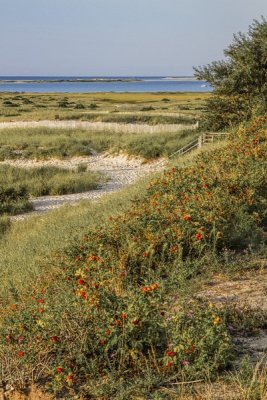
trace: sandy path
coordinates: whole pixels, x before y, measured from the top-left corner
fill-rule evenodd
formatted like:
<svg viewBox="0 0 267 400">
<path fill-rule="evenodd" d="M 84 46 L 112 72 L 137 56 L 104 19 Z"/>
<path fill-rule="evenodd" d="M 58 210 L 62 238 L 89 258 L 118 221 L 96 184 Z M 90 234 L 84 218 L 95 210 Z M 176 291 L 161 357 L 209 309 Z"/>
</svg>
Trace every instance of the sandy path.
<svg viewBox="0 0 267 400">
<path fill-rule="evenodd" d="M 165 164 L 164 160 L 148 163 L 143 163 L 141 159 L 129 159 L 125 156 L 120 155 L 118 156 L 96 155 L 88 157 L 79 157 L 68 160 L 51 160 L 45 161 L 23 160 L 8 160 L 0 164 L 8 164 L 27 168 L 47 165 L 51 165 L 71 169 L 76 168 L 81 162 L 88 165 L 88 170 L 95 171 L 99 171 L 103 173 L 108 177 L 108 181 L 104 183 L 96 190 L 75 194 L 52 196 L 42 196 L 31 200 L 34 206 L 34 211 L 30 213 L 14 216 L 12 220 L 24 219 L 28 216 L 44 212 L 59 207 L 64 204 L 73 204 L 83 199 L 95 200 L 107 193 L 116 191 L 125 187 L 140 178 L 162 169 Z"/>
<path fill-rule="evenodd" d="M 146 133 L 169 132 L 176 132 L 180 130 L 187 129 L 191 129 L 196 128 L 196 124 L 189 125 L 179 124 L 159 124 L 155 125 L 141 124 L 126 124 L 122 123 L 102 122 L 94 122 L 67 120 L 58 121 L 54 120 L 44 120 L 40 121 L 20 121 L 4 122 L 0 122 L 0 129 L 9 128 L 29 128 L 36 127 L 59 128 L 66 128 L 73 129 L 77 128 L 84 129 L 90 129 L 96 131 L 111 131 L 115 132 L 136 133 L 141 133 L 146 132 Z"/>
</svg>

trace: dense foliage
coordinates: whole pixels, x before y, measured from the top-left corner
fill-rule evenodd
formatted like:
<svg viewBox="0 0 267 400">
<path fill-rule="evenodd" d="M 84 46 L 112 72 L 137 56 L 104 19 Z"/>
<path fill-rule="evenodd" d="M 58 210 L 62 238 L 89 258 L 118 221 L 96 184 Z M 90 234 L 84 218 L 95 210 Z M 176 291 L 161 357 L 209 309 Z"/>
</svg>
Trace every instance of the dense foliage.
<svg viewBox="0 0 267 400">
<path fill-rule="evenodd" d="M 129 376 L 141 376 L 148 368 L 156 374 L 158 384 L 169 379 L 196 379 L 213 376 L 217 371 L 226 366 L 231 357 L 231 342 L 223 314 L 214 306 L 189 294 L 182 294 L 181 281 L 190 282 L 191 277 L 202 272 L 207 264 L 207 257 L 224 247 L 239 248 L 260 243 L 266 208 L 266 118 L 258 118 L 249 126 L 239 129 L 225 148 L 200 156 L 191 168 L 167 170 L 157 181 L 153 182 L 144 197 L 134 202 L 129 212 L 116 218 L 110 217 L 108 229 L 100 227 L 87 233 L 78 245 L 71 248 L 63 258 L 57 276 L 42 276 L 30 290 L 28 297 L 21 297 L 19 293 L 14 292 L 14 304 L 8 305 L 2 310 L 1 327 L 1 358 L 2 380 L 22 385 L 27 380 L 44 378 L 53 384 L 54 390 L 70 387 L 90 395 L 113 389 L 109 394 L 110 399 L 114 394 L 114 378 L 126 383 Z"/>
<path fill-rule="evenodd" d="M 17 187 L 1 182 L 0 185 L 0 215 L 5 214 L 16 214 L 28 211 L 32 209 L 32 207 L 28 200 L 29 199 L 29 195 L 28 191 L 26 187 L 22 185 L 17 185 Z"/>
<path fill-rule="evenodd" d="M 195 74 L 197 78 L 210 82 L 214 89 L 213 96 L 206 102 L 207 110 L 204 120 L 205 127 L 217 130 L 236 125 L 241 122 L 249 119 L 254 115 L 259 115 L 264 114 L 267 110 L 267 22 L 263 17 L 260 22 L 256 21 L 249 27 L 248 34 L 239 33 L 235 35 L 232 43 L 224 52 L 227 60 L 213 62 L 207 66 L 195 68 Z"/>
<path fill-rule="evenodd" d="M 10 220 L 9 215 L 14 215 L 32 210 L 32 206 L 29 200 L 29 194 L 27 188 L 23 185 L 18 185 L 15 187 L 7 182 L 2 183 L 0 179 L 0 240 L 2 237 L 10 227 Z M 5 176 L 2 177 L 5 179 Z"/>
</svg>

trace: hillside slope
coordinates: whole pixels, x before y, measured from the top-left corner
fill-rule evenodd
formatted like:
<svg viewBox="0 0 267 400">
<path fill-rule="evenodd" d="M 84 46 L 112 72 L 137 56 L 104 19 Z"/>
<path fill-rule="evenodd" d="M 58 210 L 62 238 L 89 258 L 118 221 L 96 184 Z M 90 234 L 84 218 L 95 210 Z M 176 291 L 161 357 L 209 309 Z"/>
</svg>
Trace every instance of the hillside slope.
<svg viewBox="0 0 267 400">
<path fill-rule="evenodd" d="M 44 380 L 55 391 L 71 398 L 77 392 L 88 398 L 124 398 L 152 392 L 161 386 L 171 382 L 211 379 L 231 363 L 233 356 L 233 344 L 227 321 L 227 316 L 221 308 L 190 293 L 191 284 L 196 277 L 201 278 L 209 268 L 221 268 L 221 256 L 226 249 L 238 254 L 243 250 L 256 248 L 263 242 L 266 219 L 266 118 L 262 117 L 255 120 L 248 126 L 239 129 L 229 140 L 229 144 L 222 149 L 200 155 L 192 166 L 182 169 L 175 168 L 166 172 L 148 188 L 145 196 L 134 202 L 128 212 L 116 218 L 110 217 L 108 228 L 97 227 L 84 236 L 81 241 L 58 260 L 54 262 L 59 264 L 57 276 L 47 274 L 29 287 L 28 296 L 21 298 L 18 292 L 16 303 L 3 308 L 1 322 L 1 363 L 3 380 L 22 387 L 27 382 Z"/>
</svg>

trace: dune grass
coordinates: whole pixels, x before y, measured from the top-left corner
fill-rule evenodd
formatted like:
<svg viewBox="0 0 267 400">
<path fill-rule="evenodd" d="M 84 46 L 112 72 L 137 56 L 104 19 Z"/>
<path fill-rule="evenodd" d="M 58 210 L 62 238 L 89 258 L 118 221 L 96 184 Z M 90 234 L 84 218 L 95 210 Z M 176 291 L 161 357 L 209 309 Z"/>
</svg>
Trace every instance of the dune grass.
<svg viewBox="0 0 267 400">
<path fill-rule="evenodd" d="M 77 113 L 69 113 L 64 119 L 76 120 L 75 119 L 86 121 L 97 122 L 107 122 L 129 124 L 146 124 L 150 125 L 165 124 L 181 124 L 188 125 L 192 124 L 196 122 L 196 118 L 194 116 L 180 115 L 177 112 L 177 115 L 166 115 L 158 113 L 154 115 L 153 114 L 137 113 L 120 113 L 115 111 L 112 113 L 108 113 L 102 114 L 98 113 L 85 113 L 85 112 L 81 114 Z"/>
<path fill-rule="evenodd" d="M 157 132 L 153 133 L 147 132 L 129 132 L 95 131 L 83 129 L 53 128 L 38 128 L 24 128 L 0 129 L 0 160 L 10 159 L 27 158 L 45 159 L 50 158 L 66 158 L 76 156 L 84 156 L 91 155 L 94 151 L 116 153 L 123 152 L 130 155 L 139 156 L 149 159 L 168 155 L 180 147 L 194 139 L 199 134 L 194 130 L 179 130 L 176 132 Z"/>
<path fill-rule="evenodd" d="M 28 195 L 34 197 L 48 195 L 60 195 L 72 193 L 78 193 L 95 189 L 104 178 L 101 173 L 90 171 L 79 172 L 78 170 L 69 170 L 51 166 L 47 166 L 32 168 L 20 168 L 9 165 L 0 165 L 0 187 L 3 188 L 7 187 L 18 188 L 24 187 L 28 194 Z"/>
<path fill-rule="evenodd" d="M 51 166 L 47 166 L 32 168 L 20 168 L 9 165 L 0 165 L 0 214 L 1 218 L 0 223 L 0 236 L 4 233 L 9 226 L 8 220 L 6 216 L 19 214 L 31 211 L 33 207 L 30 201 L 30 197 L 50 195 L 61 195 L 73 193 L 78 193 L 96 189 L 100 182 L 103 182 L 105 179 L 101 173 L 88 171 L 82 166 L 78 166 L 78 170 L 68 170 Z"/>
</svg>

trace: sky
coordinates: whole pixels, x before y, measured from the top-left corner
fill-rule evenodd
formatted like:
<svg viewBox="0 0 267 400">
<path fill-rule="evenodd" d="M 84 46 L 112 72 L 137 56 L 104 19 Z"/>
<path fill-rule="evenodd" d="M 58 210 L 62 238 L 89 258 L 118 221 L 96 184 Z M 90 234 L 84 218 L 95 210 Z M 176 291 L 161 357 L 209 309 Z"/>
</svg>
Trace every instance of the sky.
<svg viewBox="0 0 267 400">
<path fill-rule="evenodd" d="M 246 32 L 253 19 L 260 19 L 261 14 L 267 18 L 267 0 L 261 0 L 0 0 L 0 76 L 152 76 L 186 76 L 193 75 L 193 66 L 204 65 L 212 61 L 223 58 L 223 49 L 231 43 L 234 32 Z"/>
</svg>

